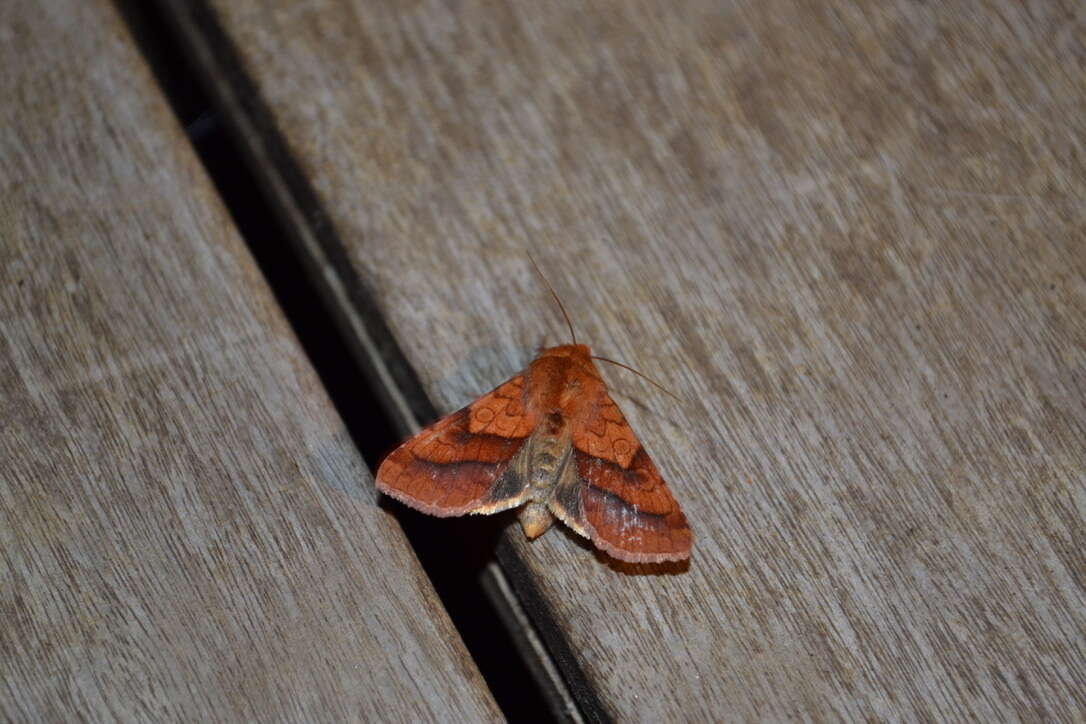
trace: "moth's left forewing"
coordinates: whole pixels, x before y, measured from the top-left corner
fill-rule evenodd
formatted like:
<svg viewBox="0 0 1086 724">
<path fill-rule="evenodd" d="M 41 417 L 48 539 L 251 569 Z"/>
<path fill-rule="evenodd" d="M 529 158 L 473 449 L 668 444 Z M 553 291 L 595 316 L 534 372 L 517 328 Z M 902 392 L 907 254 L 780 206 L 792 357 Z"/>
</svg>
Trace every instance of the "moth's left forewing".
<svg viewBox="0 0 1086 724">
<path fill-rule="evenodd" d="M 523 375 L 518 375 L 464 408 L 434 423 L 398 447 L 383 461 L 375 477 L 378 490 L 428 514 L 439 516 L 450 516 L 468 513 L 491 513 L 520 505 L 527 494 L 528 482 L 525 444 L 535 427 L 535 419 L 525 408 L 523 401 L 525 382 Z"/>
<path fill-rule="evenodd" d="M 571 470 L 579 480 L 577 501 L 569 488 L 560 485 L 554 500 L 563 508 L 555 514 L 564 520 L 568 516 L 604 551 L 621 560 L 638 563 L 654 563 L 685 560 L 689 557 L 692 544 L 692 535 L 685 516 L 652 461 L 613 400 L 602 390 L 596 403 L 588 407 L 583 419 L 571 420 L 572 443 Z"/>
</svg>

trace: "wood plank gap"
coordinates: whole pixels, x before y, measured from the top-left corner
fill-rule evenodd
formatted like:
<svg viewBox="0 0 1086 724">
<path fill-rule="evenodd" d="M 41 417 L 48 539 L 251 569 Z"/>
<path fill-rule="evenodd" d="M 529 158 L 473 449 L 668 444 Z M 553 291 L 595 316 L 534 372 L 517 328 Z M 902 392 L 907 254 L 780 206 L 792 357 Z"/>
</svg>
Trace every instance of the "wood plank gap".
<svg viewBox="0 0 1086 724">
<path fill-rule="evenodd" d="M 232 213 L 367 463 L 374 468 L 390 445 L 438 414 L 380 315 L 365 282 L 354 274 L 343 247 L 310 185 L 290 155 L 258 93 L 243 72 L 234 50 L 212 15 L 201 3 L 178 3 L 166 0 L 150 6 L 125 0 L 115 0 Z M 437 521 L 397 508 L 393 510 L 504 712 L 539 711 L 537 699 L 543 699 L 555 720 L 608 722 L 605 712 L 539 596 L 525 605 L 514 596 L 530 589 L 525 568 L 506 545 L 499 559 L 517 585 L 510 586 L 496 565 L 490 565 L 499 529 L 495 524 L 471 552 L 472 563 L 458 562 L 472 570 L 473 593 L 464 594 L 463 579 L 448 580 L 461 547 L 422 542 L 438 528 L 456 528 L 456 521 Z M 512 639 L 502 664 L 488 666 L 478 649 L 480 634 L 465 636 L 463 613 L 476 609 L 483 598 L 488 600 Z M 527 691 L 507 659 L 515 648 L 525 671 L 531 673 L 536 694 Z M 219 119 L 239 151 L 227 162 L 211 156 L 228 155 Z M 261 206 L 266 213 L 250 213 L 239 219 L 239 205 Z M 369 383 L 342 388 L 351 371 Z M 252 183 L 224 182 L 224 174 L 251 176 Z M 525 613 L 527 608 L 544 631 L 537 631 Z M 450 606 L 449 595 L 472 599 Z M 177 72 L 188 63 L 197 78 Z M 379 425 L 373 423 L 374 410 L 381 410 Z M 505 684 L 494 681 L 497 667 Z M 306 273 L 295 274 L 299 261 Z"/>
</svg>

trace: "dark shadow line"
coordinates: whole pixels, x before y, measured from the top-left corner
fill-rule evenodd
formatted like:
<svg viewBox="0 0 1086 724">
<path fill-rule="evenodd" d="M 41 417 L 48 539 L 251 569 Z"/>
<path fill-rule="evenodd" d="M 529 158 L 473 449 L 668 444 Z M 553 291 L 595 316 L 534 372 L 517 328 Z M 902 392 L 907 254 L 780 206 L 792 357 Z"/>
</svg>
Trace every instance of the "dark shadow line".
<svg viewBox="0 0 1086 724">
<path fill-rule="evenodd" d="M 287 212 L 276 207 L 270 181 L 253 162 L 236 122 L 224 114 L 211 82 L 202 71 L 174 13 L 184 13 L 214 56 L 214 66 L 238 100 L 241 112 L 258 136 L 262 149 L 301 214 L 303 222 L 338 277 L 351 306 L 374 345 L 376 352 L 415 420 L 429 421 L 438 414 L 383 318 L 373 293 L 353 269 L 346 249 L 250 78 L 244 73 L 240 55 L 206 4 L 200 0 L 142 2 L 138 0 L 114 0 L 245 240 L 371 471 L 398 440 L 398 431 L 412 424 L 381 390 L 379 377 L 352 345 L 344 315 L 309 271 L 311 261 Z M 565 719 L 550 687 L 532 676 L 530 666 L 517 656 L 517 646 L 501 625 L 479 581 L 482 569 L 495 555 L 514 585 L 586 722 L 611 721 L 517 552 L 501 537 L 500 516 L 487 526 L 481 520 L 436 520 L 397 505 L 394 512 L 451 618 L 506 716 L 514 722 Z M 367 384 L 357 384 L 360 373 Z"/>
</svg>

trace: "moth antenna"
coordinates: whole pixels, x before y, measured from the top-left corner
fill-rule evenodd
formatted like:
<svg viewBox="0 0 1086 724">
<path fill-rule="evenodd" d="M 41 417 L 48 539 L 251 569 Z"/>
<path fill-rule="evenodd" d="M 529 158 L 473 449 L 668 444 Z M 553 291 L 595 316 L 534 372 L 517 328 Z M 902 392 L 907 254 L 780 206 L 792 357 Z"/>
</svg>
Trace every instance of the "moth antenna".
<svg viewBox="0 0 1086 724">
<path fill-rule="evenodd" d="M 536 263 L 530 252 L 526 252 L 529 259 L 533 267 L 557 303 L 560 310 L 566 322 L 572 338 L 572 343 L 576 346 L 577 342 L 573 327 L 569 317 L 560 299 L 553 288 Z"/>
<path fill-rule="evenodd" d="M 659 389 L 677 401 L 683 404 L 683 400 L 665 387 L 651 378 L 637 370 L 623 363 L 608 358 L 592 355 L 591 359 L 607 362 L 625 369 L 634 373 Z"/>
</svg>

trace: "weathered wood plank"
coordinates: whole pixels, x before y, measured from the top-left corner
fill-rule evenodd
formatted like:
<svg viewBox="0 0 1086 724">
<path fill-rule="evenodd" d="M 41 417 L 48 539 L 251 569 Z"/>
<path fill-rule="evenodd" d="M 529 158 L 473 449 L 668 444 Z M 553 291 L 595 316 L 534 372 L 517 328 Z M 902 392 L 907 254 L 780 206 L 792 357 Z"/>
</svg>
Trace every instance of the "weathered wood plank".
<svg viewBox="0 0 1086 724">
<path fill-rule="evenodd" d="M 110 3 L 16 0 L 0 9 L 0 128 L 0 418 L 0 718 L 13 721 L 58 720 L 500 720 L 500 714 L 394 521 L 376 506 L 372 480 Z"/>
<path fill-rule="evenodd" d="M 561 533 L 515 546 L 607 711 L 624 719 L 733 718 L 1076 719 L 1086 708 L 1086 406 L 1086 196 L 1083 16 L 1073 3 L 990 2 L 966 10 L 906 3 L 806 5 L 792 2 L 530 3 L 267 2 L 210 0 L 345 249 L 338 284 L 371 289 L 385 320 L 439 408 L 450 411 L 524 366 L 544 333 L 553 344 L 566 333 L 525 260 L 524 248 L 536 249 L 585 341 L 658 377 L 690 401 L 681 407 L 632 378 L 611 374 L 612 386 L 627 393 L 626 410 L 684 504 L 697 536 L 693 565 L 682 575 L 630 575 L 613 569 Z"/>
</svg>

